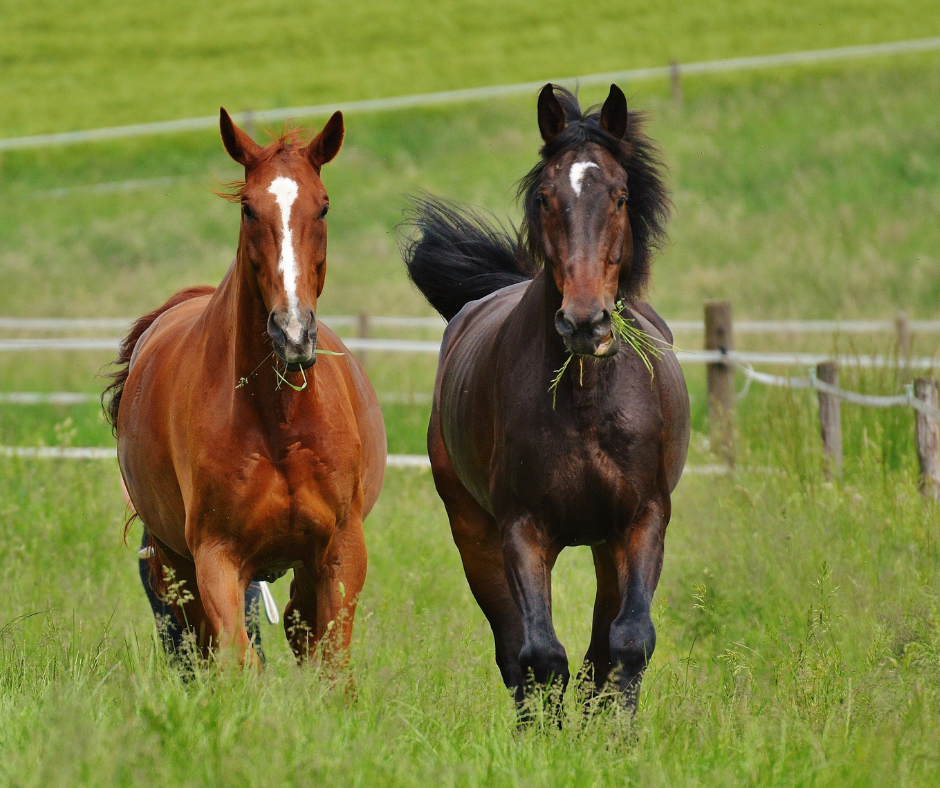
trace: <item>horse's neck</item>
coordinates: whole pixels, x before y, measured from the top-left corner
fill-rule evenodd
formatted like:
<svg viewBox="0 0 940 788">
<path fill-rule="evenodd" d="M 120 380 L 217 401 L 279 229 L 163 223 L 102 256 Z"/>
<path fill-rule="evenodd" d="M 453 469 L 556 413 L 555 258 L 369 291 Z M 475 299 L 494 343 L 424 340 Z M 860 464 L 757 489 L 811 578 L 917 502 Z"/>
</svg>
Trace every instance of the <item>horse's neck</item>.
<svg viewBox="0 0 940 788">
<path fill-rule="evenodd" d="M 263 303 L 256 294 L 257 290 L 248 279 L 250 272 L 246 274 L 243 262 L 236 259 L 223 278 L 206 308 L 204 315 L 204 330 L 207 335 L 206 347 L 234 361 L 240 357 L 249 362 L 252 356 L 264 350 L 264 334 L 266 317 Z M 269 345 L 263 355 L 271 352 Z"/>
</svg>

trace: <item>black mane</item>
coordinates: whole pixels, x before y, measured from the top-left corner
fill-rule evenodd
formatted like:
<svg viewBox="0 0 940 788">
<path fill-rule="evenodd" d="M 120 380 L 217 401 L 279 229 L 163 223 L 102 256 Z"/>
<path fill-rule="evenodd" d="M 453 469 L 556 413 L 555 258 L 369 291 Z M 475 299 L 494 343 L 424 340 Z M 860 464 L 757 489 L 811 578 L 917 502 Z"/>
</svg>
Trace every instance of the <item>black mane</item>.
<svg viewBox="0 0 940 788">
<path fill-rule="evenodd" d="M 649 281 L 652 255 L 664 245 L 666 238 L 666 224 L 672 206 L 664 180 L 665 167 L 659 149 L 643 132 L 645 117 L 643 112 L 630 111 L 628 125 L 623 139 L 619 139 L 602 129 L 600 123 L 600 105 L 595 105 L 582 112 L 576 95 L 557 84 L 553 90 L 563 109 L 567 123 L 563 131 L 540 149 L 541 161 L 520 181 L 518 193 L 523 206 L 522 243 L 536 265 L 544 265 L 545 259 L 537 194 L 545 169 L 551 160 L 569 151 L 580 150 L 592 143 L 599 145 L 609 152 L 628 174 L 628 199 L 627 206 L 633 238 L 633 258 L 629 276 L 622 282 L 619 295 L 628 298 L 643 295 Z"/>
</svg>

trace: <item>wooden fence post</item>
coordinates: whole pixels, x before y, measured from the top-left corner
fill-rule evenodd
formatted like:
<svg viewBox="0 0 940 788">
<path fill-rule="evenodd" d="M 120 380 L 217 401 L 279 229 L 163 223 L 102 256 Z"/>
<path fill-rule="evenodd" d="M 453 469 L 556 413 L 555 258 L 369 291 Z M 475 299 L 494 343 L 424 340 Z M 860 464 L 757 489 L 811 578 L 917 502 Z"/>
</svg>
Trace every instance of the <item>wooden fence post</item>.
<svg viewBox="0 0 940 788">
<path fill-rule="evenodd" d="M 679 107 L 682 103 L 682 96 L 681 75 L 680 66 L 677 60 L 672 60 L 670 66 L 670 74 L 672 98 L 674 104 Z"/>
<path fill-rule="evenodd" d="M 368 312 L 363 311 L 359 313 L 357 320 L 357 338 L 364 339 L 368 339 L 370 334 L 370 317 Z M 361 349 L 357 354 L 360 363 L 365 367 L 367 359 L 367 352 Z"/>
<path fill-rule="evenodd" d="M 920 470 L 920 488 L 923 495 L 930 500 L 940 501 L 940 426 L 936 420 L 917 411 L 916 416 L 916 439 Z M 914 381 L 914 392 L 916 397 L 934 408 L 938 408 L 938 383 L 936 378 L 921 378 Z"/>
<path fill-rule="evenodd" d="M 843 455 L 842 446 L 841 417 L 840 398 L 818 390 L 820 424 L 825 461 L 824 472 L 827 479 L 841 476 Z M 837 387 L 839 383 L 839 371 L 837 361 L 827 361 L 817 365 L 817 378 L 824 383 Z"/>
<path fill-rule="evenodd" d="M 735 410 L 734 367 L 724 362 L 707 363 L 708 412 L 711 447 L 727 464 L 733 465 L 735 458 Z M 732 311 L 731 303 L 726 301 L 713 301 L 705 303 L 705 350 L 733 350 Z"/>
<path fill-rule="evenodd" d="M 898 351 L 899 357 L 906 359 L 910 354 L 911 346 L 911 339 L 910 322 L 905 312 L 898 311 L 895 322 L 896 326 L 898 345 Z"/>
</svg>

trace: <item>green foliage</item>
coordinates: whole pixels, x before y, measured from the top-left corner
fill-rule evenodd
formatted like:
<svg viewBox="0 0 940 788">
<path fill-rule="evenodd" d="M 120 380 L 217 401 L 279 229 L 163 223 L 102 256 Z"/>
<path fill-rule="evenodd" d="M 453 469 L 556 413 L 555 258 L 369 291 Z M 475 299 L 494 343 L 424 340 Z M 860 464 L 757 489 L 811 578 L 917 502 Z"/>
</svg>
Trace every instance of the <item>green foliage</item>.
<svg viewBox="0 0 940 788">
<path fill-rule="evenodd" d="M 666 346 L 660 341 L 653 338 L 638 326 L 634 325 L 634 319 L 623 317 L 624 305 L 622 301 L 618 301 L 614 310 L 611 315 L 611 327 L 621 342 L 627 345 L 640 358 L 650 375 L 651 381 L 654 375 L 654 368 L 649 356 L 659 360 Z M 558 387 L 565 372 L 574 356 L 570 352 L 561 367 L 557 370 L 549 388 L 549 392 L 552 396 L 552 407 L 555 408 Z M 583 375 L 583 359 L 579 359 L 580 368 L 578 373 Z"/>
</svg>

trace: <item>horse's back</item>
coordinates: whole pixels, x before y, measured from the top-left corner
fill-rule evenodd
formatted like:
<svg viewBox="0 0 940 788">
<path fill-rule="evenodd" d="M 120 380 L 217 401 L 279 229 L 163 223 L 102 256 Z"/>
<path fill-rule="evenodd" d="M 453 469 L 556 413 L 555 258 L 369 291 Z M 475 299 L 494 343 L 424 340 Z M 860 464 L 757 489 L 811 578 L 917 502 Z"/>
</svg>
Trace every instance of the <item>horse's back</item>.
<svg viewBox="0 0 940 788">
<path fill-rule="evenodd" d="M 129 370 L 131 370 L 142 353 L 150 351 L 156 345 L 176 344 L 181 340 L 186 330 L 190 329 L 206 308 L 212 296 L 212 291 L 174 304 L 157 315 L 136 342 L 129 363 Z"/>
</svg>

